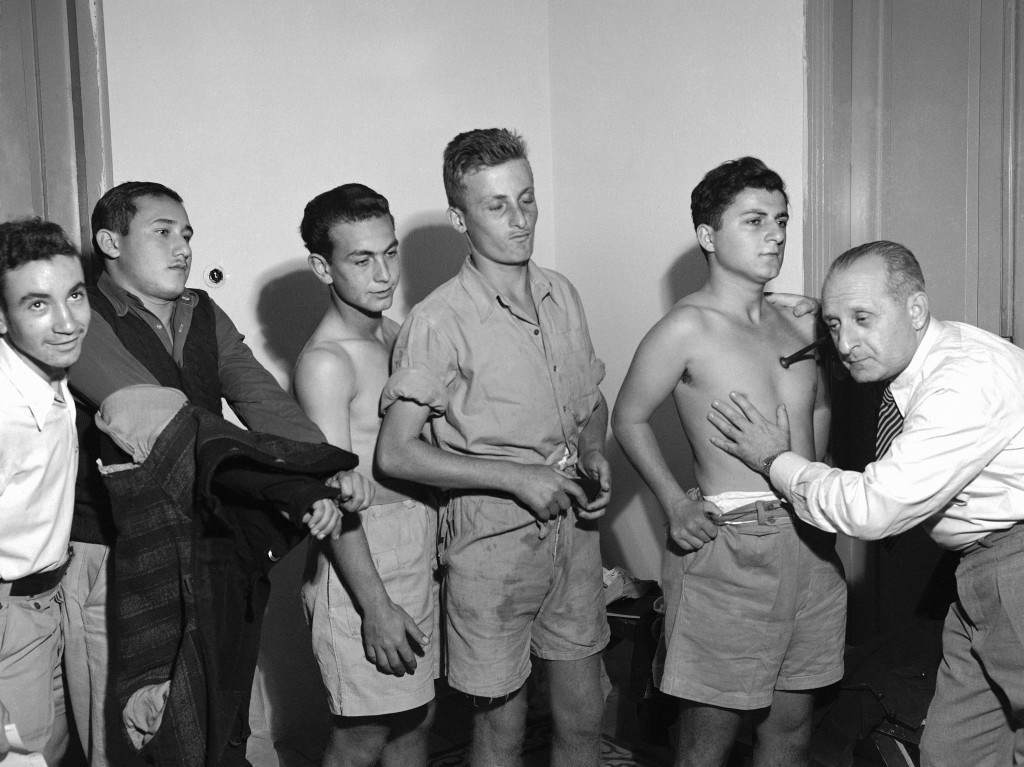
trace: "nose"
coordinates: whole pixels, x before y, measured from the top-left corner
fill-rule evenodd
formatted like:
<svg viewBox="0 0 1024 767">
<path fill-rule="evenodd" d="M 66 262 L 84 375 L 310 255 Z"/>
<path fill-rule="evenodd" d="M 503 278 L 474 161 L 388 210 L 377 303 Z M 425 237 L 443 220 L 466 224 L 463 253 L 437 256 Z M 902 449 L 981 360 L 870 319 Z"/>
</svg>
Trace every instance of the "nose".
<svg viewBox="0 0 1024 767">
<path fill-rule="evenodd" d="M 852 330 L 844 329 L 841 325 L 840 327 L 831 331 L 832 340 L 840 356 L 844 357 L 848 356 L 857 343 Z"/>
<path fill-rule="evenodd" d="M 767 239 L 778 244 L 782 244 L 786 238 L 786 229 L 777 222 L 773 222 L 769 226 L 766 236 Z"/>
<path fill-rule="evenodd" d="M 525 211 L 518 205 L 512 205 L 511 212 L 510 223 L 513 228 L 520 229 L 525 228 L 527 224 L 528 218 Z"/>
<path fill-rule="evenodd" d="M 374 258 L 374 273 L 373 277 L 376 282 L 386 283 L 390 281 L 390 270 L 387 264 L 383 258 Z"/>
<path fill-rule="evenodd" d="M 53 321 L 53 329 L 55 333 L 64 334 L 71 334 L 77 331 L 78 326 L 78 322 L 72 310 L 67 304 L 60 303 L 55 310 Z"/>
<path fill-rule="evenodd" d="M 191 257 L 192 251 L 189 240 L 184 237 L 180 237 L 178 244 L 175 249 L 175 254 L 187 259 Z"/>
</svg>

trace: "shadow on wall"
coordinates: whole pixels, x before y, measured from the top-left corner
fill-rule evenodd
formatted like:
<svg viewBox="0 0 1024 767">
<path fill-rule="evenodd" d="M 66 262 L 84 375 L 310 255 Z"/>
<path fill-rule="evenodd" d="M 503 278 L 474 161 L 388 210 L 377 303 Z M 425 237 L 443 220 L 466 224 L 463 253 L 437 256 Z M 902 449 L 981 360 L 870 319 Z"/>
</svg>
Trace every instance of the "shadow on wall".
<svg viewBox="0 0 1024 767">
<path fill-rule="evenodd" d="M 467 240 L 452 228 L 443 215 L 412 216 L 412 224 L 406 230 L 400 241 L 400 251 L 402 258 L 402 273 L 400 289 L 406 307 L 410 308 L 423 299 L 432 291 L 457 273 L 468 252 Z"/>
<path fill-rule="evenodd" d="M 326 288 L 312 273 L 304 261 L 296 259 L 284 264 L 274 271 L 260 292 L 257 305 L 257 315 L 265 341 L 266 352 L 290 375 L 300 351 L 321 318 L 327 305 L 328 297 Z"/>
<path fill-rule="evenodd" d="M 663 542 L 665 537 L 664 516 L 657 501 L 613 438 L 607 452 L 615 483 L 613 502 L 607 514 L 606 530 L 614 525 L 619 530 L 645 528 L 656 541 Z M 649 420 L 656 439 L 676 479 L 683 488 L 693 487 L 695 483 L 692 454 L 678 417 L 673 399 L 670 395 L 656 409 Z M 695 244 L 677 257 L 662 279 L 662 314 L 666 313 L 678 300 L 700 288 L 706 281 L 708 273 L 707 264 L 700 248 Z M 640 536 L 633 534 L 628 541 L 621 535 L 603 535 L 602 540 L 602 558 L 607 566 L 623 564 L 631 561 L 627 548 Z M 633 518 L 628 525 L 615 524 L 618 517 L 638 505 L 644 519 Z M 638 345 L 642 338 L 637 338 L 634 345 Z M 653 568 L 656 574 L 661 568 Z"/>
</svg>

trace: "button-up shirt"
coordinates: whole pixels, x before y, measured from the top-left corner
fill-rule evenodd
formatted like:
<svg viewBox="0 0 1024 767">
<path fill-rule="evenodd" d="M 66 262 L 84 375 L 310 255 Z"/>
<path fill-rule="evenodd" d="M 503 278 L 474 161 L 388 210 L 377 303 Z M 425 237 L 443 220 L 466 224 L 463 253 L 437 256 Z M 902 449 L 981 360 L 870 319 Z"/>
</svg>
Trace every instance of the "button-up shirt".
<svg viewBox="0 0 1024 767">
<path fill-rule="evenodd" d="M 1024 351 L 994 335 L 970 325 L 932 319 L 910 363 L 890 384 L 894 399 L 904 418 L 903 428 L 884 457 L 859 472 L 841 471 L 785 452 L 771 466 L 771 482 L 791 500 L 798 515 L 815 526 L 861 538 L 878 539 L 923 523 L 938 544 L 958 550 L 994 531 L 1007 528 L 1024 518 Z"/>
<path fill-rule="evenodd" d="M 4 339 L 0 338 L 0 579 L 8 581 L 57 568 L 66 559 L 73 511 L 75 482 L 78 463 L 74 404 L 65 380 L 59 381 L 56 390 L 25 362 Z"/>
<path fill-rule="evenodd" d="M 523 316 L 509 299 L 491 285 L 468 258 L 458 274 L 413 308 L 402 327 L 393 354 L 393 373 L 382 394 L 382 411 L 397 399 L 407 399 L 431 408 L 430 428 L 433 444 L 456 453 L 528 463 L 571 465 L 577 455 L 579 435 L 601 398 L 598 387 L 604 375 L 604 365 L 595 355 L 579 294 L 564 276 L 529 263 L 528 278 L 539 321 Z"/>
</svg>

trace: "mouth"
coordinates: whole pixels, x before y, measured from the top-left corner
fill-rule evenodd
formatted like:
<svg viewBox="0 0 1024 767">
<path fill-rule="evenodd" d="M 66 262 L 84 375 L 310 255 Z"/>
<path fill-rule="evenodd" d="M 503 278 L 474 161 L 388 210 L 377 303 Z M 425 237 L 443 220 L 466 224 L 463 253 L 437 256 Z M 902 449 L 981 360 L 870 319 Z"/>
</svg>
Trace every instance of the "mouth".
<svg viewBox="0 0 1024 767">
<path fill-rule="evenodd" d="M 49 345 L 61 351 L 70 351 L 80 346 L 84 333 L 82 333 L 71 339 L 60 341 L 53 341 L 49 342 Z"/>
</svg>

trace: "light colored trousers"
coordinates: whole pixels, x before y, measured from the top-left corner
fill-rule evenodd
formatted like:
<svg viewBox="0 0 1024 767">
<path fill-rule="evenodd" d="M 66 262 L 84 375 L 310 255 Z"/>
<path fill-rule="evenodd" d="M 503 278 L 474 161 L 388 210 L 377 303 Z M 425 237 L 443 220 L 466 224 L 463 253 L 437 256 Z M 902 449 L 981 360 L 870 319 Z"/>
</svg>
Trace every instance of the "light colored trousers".
<svg viewBox="0 0 1024 767">
<path fill-rule="evenodd" d="M 929 708 L 921 747 L 922 767 L 1009 767 L 1024 764 L 1024 526 L 1018 525 L 1006 534 L 994 533 L 995 542 L 967 555 L 960 562 L 956 575 L 958 599 L 950 608 L 943 630 L 943 658 L 939 669 L 935 695 Z"/>
<path fill-rule="evenodd" d="M 0 588 L 0 701 L 6 709 L 7 720 L 16 725 L 22 742 L 31 752 L 41 752 L 48 764 L 57 764 L 68 747 L 68 728 L 61 663 L 63 644 L 62 619 L 62 597 L 60 585 L 40 594 L 24 597 L 11 597 L 9 583 L 1 583 Z"/>
<path fill-rule="evenodd" d="M 108 676 L 109 654 L 107 623 L 107 578 L 110 554 L 109 547 L 99 544 L 73 542 L 74 555 L 63 581 L 66 605 L 64 666 L 71 710 L 82 745 L 91 767 L 105 767 L 110 763 L 107 759 L 104 714 Z"/>
</svg>

